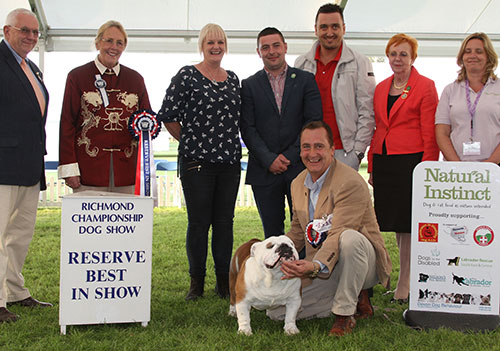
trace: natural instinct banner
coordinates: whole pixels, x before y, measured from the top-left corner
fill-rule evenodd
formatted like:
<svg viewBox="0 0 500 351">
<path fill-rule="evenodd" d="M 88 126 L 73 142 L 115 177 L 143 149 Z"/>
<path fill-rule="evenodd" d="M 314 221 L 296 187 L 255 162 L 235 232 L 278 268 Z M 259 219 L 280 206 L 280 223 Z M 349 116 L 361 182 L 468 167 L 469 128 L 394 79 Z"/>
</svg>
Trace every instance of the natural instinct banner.
<svg viewBox="0 0 500 351">
<path fill-rule="evenodd" d="M 497 315 L 499 311 L 499 246 L 500 238 L 496 238 L 499 232 L 500 184 L 500 167 L 492 163 L 480 162 L 423 162 L 415 168 L 413 176 L 413 201 L 410 290 L 410 310 Z"/>
</svg>

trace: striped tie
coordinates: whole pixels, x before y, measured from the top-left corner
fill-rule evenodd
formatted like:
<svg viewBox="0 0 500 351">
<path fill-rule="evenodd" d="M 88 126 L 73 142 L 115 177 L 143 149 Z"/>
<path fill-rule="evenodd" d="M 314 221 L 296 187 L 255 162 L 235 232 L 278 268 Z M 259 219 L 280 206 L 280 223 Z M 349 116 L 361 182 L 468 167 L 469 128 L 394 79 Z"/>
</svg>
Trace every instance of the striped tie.
<svg viewBox="0 0 500 351">
<path fill-rule="evenodd" d="M 21 63 L 21 67 L 29 80 L 33 88 L 40 106 L 41 112 L 43 117 L 46 101 L 45 103 L 45 98 L 36 78 L 24 59 L 22 59 Z"/>
</svg>

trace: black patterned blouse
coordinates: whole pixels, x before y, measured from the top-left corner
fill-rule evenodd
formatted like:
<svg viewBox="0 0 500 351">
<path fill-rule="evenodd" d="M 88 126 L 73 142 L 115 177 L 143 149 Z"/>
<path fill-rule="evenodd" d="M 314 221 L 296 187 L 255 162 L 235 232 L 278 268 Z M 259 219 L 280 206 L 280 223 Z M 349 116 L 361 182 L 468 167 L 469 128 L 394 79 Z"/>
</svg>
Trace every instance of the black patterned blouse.
<svg viewBox="0 0 500 351">
<path fill-rule="evenodd" d="M 181 126 L 181 133 L 178 153 L 183 156 L 212 163 L 229 163 L 233 164 L 239 162 L 241 158 L 241 148 L 239 132 L 240 108 L 241 104 L 239 80 L 235 73 L 227 70 L 228 78 L 222 82 L 213 82 L 204 76 L 193 65 L 183 67 L 173 78 L 167 90 L 162 106 L 158 114 L 158 119 L 162 122 L 179 122 Z"/>
</svg>

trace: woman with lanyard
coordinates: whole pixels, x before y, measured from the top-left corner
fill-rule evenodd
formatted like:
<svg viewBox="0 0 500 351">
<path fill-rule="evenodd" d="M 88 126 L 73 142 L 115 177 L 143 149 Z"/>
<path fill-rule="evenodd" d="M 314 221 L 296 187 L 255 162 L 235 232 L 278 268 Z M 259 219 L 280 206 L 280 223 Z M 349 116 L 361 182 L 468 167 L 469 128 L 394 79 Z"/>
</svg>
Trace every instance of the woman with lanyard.
<svg viewBox="0 0 500 351">
<path fill-rule="evenodd" d="M 498 57 L 488 36 L 484 33 L 473 33 L 464 40 L 457 56 L 457 63 L 460 67 L 458 79 L 444 88 L 437 108 L 435 122 L 436 141 L 446 161 L 478 161 L 500 163 L 500 83 L 494 73 L 498 63 Z"/>
</svg>

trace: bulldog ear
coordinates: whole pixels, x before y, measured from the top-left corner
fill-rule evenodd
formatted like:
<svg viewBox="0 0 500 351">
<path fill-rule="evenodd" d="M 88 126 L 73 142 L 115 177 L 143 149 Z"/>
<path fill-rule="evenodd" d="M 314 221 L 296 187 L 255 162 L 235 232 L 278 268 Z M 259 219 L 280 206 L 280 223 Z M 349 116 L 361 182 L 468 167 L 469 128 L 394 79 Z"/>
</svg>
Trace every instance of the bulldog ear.
<svg viewBox="0 0 500 351">
<path fill-rule="evenodd" d="M 261 243 L 259 242 L 255 243 L 251 246 L 250 254 L 250 257 L 254 257 L 255 255 L 255 250 L 256 252 L 258 245 Z"/>
</svg>

